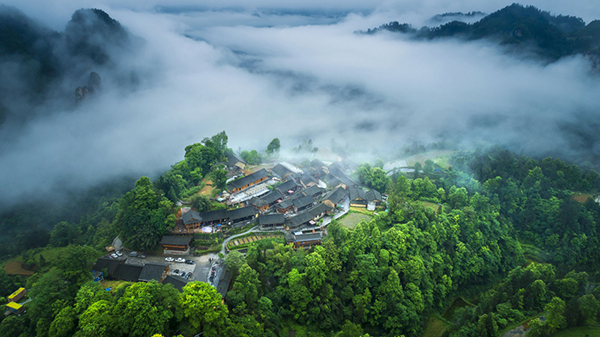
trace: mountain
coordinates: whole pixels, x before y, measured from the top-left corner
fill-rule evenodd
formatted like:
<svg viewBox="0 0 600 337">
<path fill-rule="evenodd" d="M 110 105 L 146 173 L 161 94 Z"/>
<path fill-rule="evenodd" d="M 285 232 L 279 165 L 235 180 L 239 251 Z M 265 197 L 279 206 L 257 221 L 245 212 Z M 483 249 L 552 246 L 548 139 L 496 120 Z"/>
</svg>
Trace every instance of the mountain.
<svg viewBox="0 0 600 337">
<path fill-rule="evenodd" d="M 600 55 L 600 21 L 592 21 L 587 26 L 581 18 L 560 15 L 556 16 L 531 6 L 524 6 L 517 4 L 513 4 L 482 18 L 478 21 L 471 23 L 456 20 L 434 27 L 423 27 L 417 30 L 409 25 L 392 22 L 373 29 L 369 29 L 365 33 L 372 34 L 382 31 L 389 31 L 409 34 L 416 39 L 456 38 L 468 41 L 484 39 L 492 40 L 512 50 L 528 52 L 548 61 L 554 61 L 569 55 L 582 54 L 594 59 Z M 437 20 L 444 16 L 436 16 Z"/>
<path fill-rule="evenodd" d="M 5 5 L 0 5 L 0 124 L 9 120 L 21 123 L 39 114 L 37 107 L 52 99 L 56 101 L 63 101 L 67 104 L 75 102 L 74 90 L 79 86 L 86 85 L 91 77 L 98 88 L 100 71 L 106 72 L 116 67 L 118 58 L 128 54 L 133 38 L 122 25 L 100 9 L 78 9 L 67 24 L 64 32 L 58 32 L 37 23 L 16 9 Z"/>
</svg>

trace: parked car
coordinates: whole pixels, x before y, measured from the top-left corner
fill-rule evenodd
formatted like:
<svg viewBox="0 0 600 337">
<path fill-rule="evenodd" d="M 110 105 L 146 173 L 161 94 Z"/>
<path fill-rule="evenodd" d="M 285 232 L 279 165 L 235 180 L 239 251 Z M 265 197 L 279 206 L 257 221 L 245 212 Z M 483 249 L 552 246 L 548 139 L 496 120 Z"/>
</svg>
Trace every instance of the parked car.
<svg viewBox="0 0 600 337">
<path fill-rule="evenodd" d="M 175 258 L 175 262 L 181 263 L 185 262 L 185 259 L 181 258 L 177 258 L 176 260 Z"/>
<path fill-rule="evenodd" d="M 116 255 L 120 257 L 124 254 L 120 251 L 116 251 Z"/>
<path fill-rule="evenodd" d="M 144 259 L 147 257 L 145 254 L 144 254 L 143 254 L 138 257 Z"/>
<path fill-rule="evenodd" d="M 135 251 L 133 251 L 129 253 L 129 256 L 132 257 L 137 257 L 138 255 L 139 254 Z"/>
<path fill-rule="evenodd" d="M 175 274 L 179 274 L 180 271 L 177 269 L 175 269 L 174 272 Z"/>
<path fill-rule="evenodd" d="M 174 260 L 174 258 L 172 257 L 169 257 L 165 258 L 165 261 L 169 262 L 173 262 Z"/>
<path fill-rule="evenodd" d="M 113 253 L 109 256 L 112 258 L 118 258 L 118 255 L 114 253 Z"/>
<path fill-rule="evenodd" d="M 192 260 L 185 260 L 185 263 L 188 264 L 192 265 L 196 263 Z"/>
<path fill-rule="evenodd" d="M 192 272 L 189 272 L 185 277 L 185 279 L 189 279 L 192 275 Z"/>
</svg>

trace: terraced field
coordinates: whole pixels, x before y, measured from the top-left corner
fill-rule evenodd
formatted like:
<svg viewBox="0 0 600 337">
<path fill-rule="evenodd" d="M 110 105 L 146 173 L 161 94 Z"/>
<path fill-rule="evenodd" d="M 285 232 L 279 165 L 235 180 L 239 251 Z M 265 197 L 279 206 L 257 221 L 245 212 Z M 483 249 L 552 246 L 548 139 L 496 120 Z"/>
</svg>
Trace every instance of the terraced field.
<svg viewBox="0 0 600 337">
<path fill-rule="evenodd" d="M 245 237 L 238 239 L 232 240 L 227 244 L 230 249 L 236 246 L 249 243 L 255 242 L 266 239 L 282 238 L 283 236 L 279 234 L 258 233 L 258 234 L 253 235 L 246 237 Z"/>
</svg>

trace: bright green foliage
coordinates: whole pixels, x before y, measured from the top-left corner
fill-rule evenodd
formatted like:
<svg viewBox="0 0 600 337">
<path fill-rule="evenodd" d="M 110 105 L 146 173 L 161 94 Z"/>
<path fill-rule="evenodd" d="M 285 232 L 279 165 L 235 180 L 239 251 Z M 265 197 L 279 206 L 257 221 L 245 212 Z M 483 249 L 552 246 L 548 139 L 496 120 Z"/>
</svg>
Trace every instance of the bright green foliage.
<svg viewBox="0 0 600 337">
<path fill-rule="evenodd" d="M 386 174 L 386 173 L 382 168 L 378 167 L 371 167 L 368 163 L 364 163 L 357 168 L 358 177 L 360 182 L 365 185 L 374 189 L 382 193 L 386 192 L 387 189 L 391 182 L 390 178 Z"/>
<path fill-rule="evenodd" d="M 227 309 L 222 303 L 222 299 L 221 295 L 217 293 L 215 288 L 204 282 L 191 282 L 186 285 L 180 299 L 180 303 L 183 314 L 187 321 L 195 328 L 204 333 L 204 336 L 222 336 L 227 324 Z"/>
<path fill-rule="evenodd" d="M 136 188 L 125 194 L 119 205 L 119 211 L 115 224 L 121 238 L 126 246 L 136 249 L 150 249 L 156 246 L 163 234 L 175 224 L 175 216 L 171 213 L 172 203 L 157 190 L 152 185 L 149 178 L 143 177 L 136 182 Z"/>
<path fill-rule="evenodd" d="M 67 306 L 62 309 L 56 316 L 52 322 L 48 333 L 50 337 L 69 337 L 74 335 L 75 329 L 77 326 L 77 322 L 78 316 L 77 312 L 73 307 Z"/>
<path fill-rule="evenodd" d="M 276 154 L 279 152 L 281 145 L 279 138 L 274 138 L 269 144 L 267 147 L 266 152 L 267 154 L 272 155 Z"/>
<path fill-rule="evenodd" d="M 213 184 L 213 186 L 220 190 L 224 190 L 226 186 L 227 176 L 228 171 L 223 168 L 224 167 L 218 167 L 220 168 L 215 168 L 211 173 L 211 177 Z"/>
<path fill-rule="evenodd" d="M 263 159 L 261 155 L 255 150 L 247 151 L 245 150 L 240 153 L 241 158 L 248 164 L 251 165 L 257 165 L 261 163 Z"/>
<path fill-rule="evenodd" d="M 236 250 L 234 250 L 227 254 L 225 258 L 225 265 L 228 271 L 232 272 L 235 275 L 237 275 L 240 269 L 245 262 L 243 254 Z"/>
<path fill-rule="evenodd" d="M 81 287 L 78 292 L 75 298 L 75 309 L 78 314 L 80 314 L 88 308 L 92 304 L 101 300 L 112 301 L 112 297 L 110 295 L 99 283 L 95 282 L 88 282 Z"/>
<path fill-rule="evenodd" d="M 112 303 L 105 300 L 101 300 L 94 303 L 85 310 L 81 315 L 79 319 L 79 330 L 76 336 L 79 337 L 108 337 L 118 335 L 121 331 L 126 332 L 133 332 L 133 329 L 141 329 L 141 326 L 130 327 L 126 330 L 119 330 L 117 317 L 112 312 Z M 130 336 L 143 336 L 139 333 L 134 333 Z M 148 331 L 145 328 L 144 331 Z"/>
</svg>

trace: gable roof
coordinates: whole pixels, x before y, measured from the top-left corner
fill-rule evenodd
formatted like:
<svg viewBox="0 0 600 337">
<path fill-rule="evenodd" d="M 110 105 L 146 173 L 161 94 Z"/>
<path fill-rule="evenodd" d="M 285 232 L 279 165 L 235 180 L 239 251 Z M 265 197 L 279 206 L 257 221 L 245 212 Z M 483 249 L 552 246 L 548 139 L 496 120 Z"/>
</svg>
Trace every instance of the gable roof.
<svg viewBox="0 0 600 337">
<path fill-rule="evenodd" d="M 282 193 L 284 193 L 293 188 L 295 188 L 299 186 L 293 179 L 289 179 L 291 180 L 288 180 L 279 185 L 278 185 L 274 187 Z"/>
<path fill-rule="evenodd" d="M 259 207 L 263 207 L 268 205 L 269 203 L 266 201 L 262 199 L 257 197 L 253 197 L 249 202 L 252 206 Z"/>
<path fill-rule="evenodd" d="M 249 184 L 257 181 L 264 178 L 268 177 L 268 172 L 264 168 L 260 170 L 251 174 L 234 181 L 230 182 L 227 186 L 228 189 L 239 188 L 241 188 Z"/>
<path fill-rule="evenodd" d="M 296 208 L 301 208 L 311 204 L 315 201 L 314 200 L 312 196 L 305 196 L 293 200 L 293 203 Z"/>
<path fill-rule="evenodd" d="M 315 159 L 310 163 L 314 168 L 319 169 L 326 167 L 328 166 L 320 160 L 319 159 Z"/>
<path fill-rule="evenodd" d="M 300 180 L 302 184 L 306 185 L 312 182 L 316 183 L 316 181 L 310 174 L 306 173 L 305 173 L 301 176 Z"/>
<path fill-rule="evenodd" d="M 189 281 L 179 276 L 172 275 L 168 275 L 163 281 L 162 283 L 165 284 L 171 284 L 177 289 L 181 292 L 185 286 Z"/>
<path fill-rule="evenodd" d="M 307 196 L 311 196 L 315 195 L 324 191 L 325 190 L 316 185 L 314 185 L 302 191 L 303 194 Z"/>
<path fill-rule="evenodd" d="M 354 186 L 349 186 L 348 189 L 349 194 L 351 202 L 353 200 L 366 200 L 366 197 L 364 189 L 360 187 Z"/>
<path fill-rule="evenodd" d="M 281 209 L 286 209 L 293 206 L 293 200 L 291 199 L 287 199 L 275 205 L 276 208 Z"/>
<path fill-rule="evenodd" d="M 228 165 L 230 167 L 237 166 L 235 165 L 241 162 L 241 163 L 245 164 L 247 163 L 236 154 L 232 151 L 227 151 Z"/>
<path fill-rule="evenodd" d="M 308 241 L 321 240 L 321 238 L 322 238 L 320 233 L 308 233 L 310 234 L 294 235 L 294 242 L 303 242 Z"/>
<path fill-rule="evenodd" d="M 144 265 L 142 270 L 138 278 L 139 281 L 149 281 L 153 280 L 160 281 L 162 277 L 166 267 L 170 265 L 166 264 L 160 263 L 148 263 Z"/>
<path fill-rule="evenodd" d="M 133 265 L 127 264 L 119 264 L 117 267 L 113 276 L 116 279 L 133 282 L 137 282 L 144 266 Z"/>
<path fill-rule="evenodd" d="M 123 262 L 123 260 L 107 258 L 99 258 L 94 264 L 92 268 L 92 270 L 99 271 L 106 268 L 108 273 L 108 275 L 113 275 L 118 265 Z"/>
<path fill-rule="evenodd" d="M 375 200 L 380 202 L 383 200 L 381 195 L 378 191 L 374 190 L 371 190 L 366 192 L 366 197 L 367 201 L 372 202 L 370 201 L 375 201 Z"/>
<path fill-rule="evenodd" d="M 323 200 L 329 200 L 333 202 L 335 204 L 339 204 L 347 194 L 345 190 L 341 187 L 337 187 L 326 195 Z"/>
<path fill-rule="evenodd" d="M 159 243 L 159 244 L 164 245 L 171 245 L 184 246 L 189 245 L 193 238 L 190 236 L 172 236 L 166 235 L 162 237 L 160 242 Z"/>
<path fill-rule="evenodd" d="M 284 178 L 287 174 L 292 173 L 292 171 L 280 163 L 279 163 L 271 169 L 272 172 L 281 178 Z"/>
<path fill-rule="evenodd" d="M 265 225 L 284 224 L 285 220 L 285 218 L 283 214 L 273 214 L 263 215 L 259 216 L 259 222 L 260 226 Z"/>
<path fill-rule="evenodd" d="M 329 186 L 336 187 L 343 183 L 342 181 L 337 178 L 337 177 L 331 174 L 328 174 L 325 178 L 326 181 Z"/>
<path fill-rule="evenodd" d="M 282 193 L 278 190 L 273 190 L 261 198 L 263 200 L 270 204 L 274 202 L 279 199 L 283 198 L 283 197 Z"/>
<path fill-rule="evenodd" d="M 329 212 L 333 210 L 333 208 L 332 207 L 322 203 L 319 203 L 318 205 L 308 210 L 309 213 L 314 217 L 318 216 L 324 212 Z"/>
<path fill-rule="evenodd" d="M 312 220 L 313 220 L 313 216 L 308 212 L 303 212 L 289 219 L 289 221 L 291 225 L 291 227 L 296 227 L 304 224 Z"/>
<path fill-rule="evenodd" d="M 200 214 L 197 211 L 191 210 L 189 211 L 188 211 L 182 215 L 182 221 L 183 219 L 184 224 L 197 223 L 202 221 Z"/>
<path fill-rule="evenodd" d="M 228 218 L 227 210 L 223 209 L 219 210 L 211 211 L 203 213 L 200 214 L 201 220 L 203 222 L 208 222 L 226 219 Z"/>
<path fill-rule="evenodd" d="M 221 295 L 223 299 L 225 299 L 227 292 L 228 292 L 232 277 L 232 273 L 225 268 L 226 271 L 222 278 L 220 279 L 218 284 L 217 287 L 217 292 Z"/>
<path fill-rule="evenodd" d="M 227 212 L 228 215 L 230 219 L 234 221 L 240 219 L 256 215 L 257 213 L 254 207 L 250 206 L 245 206 L 247 207 L 244 207 L 228 211 Z"/>
</svg>

